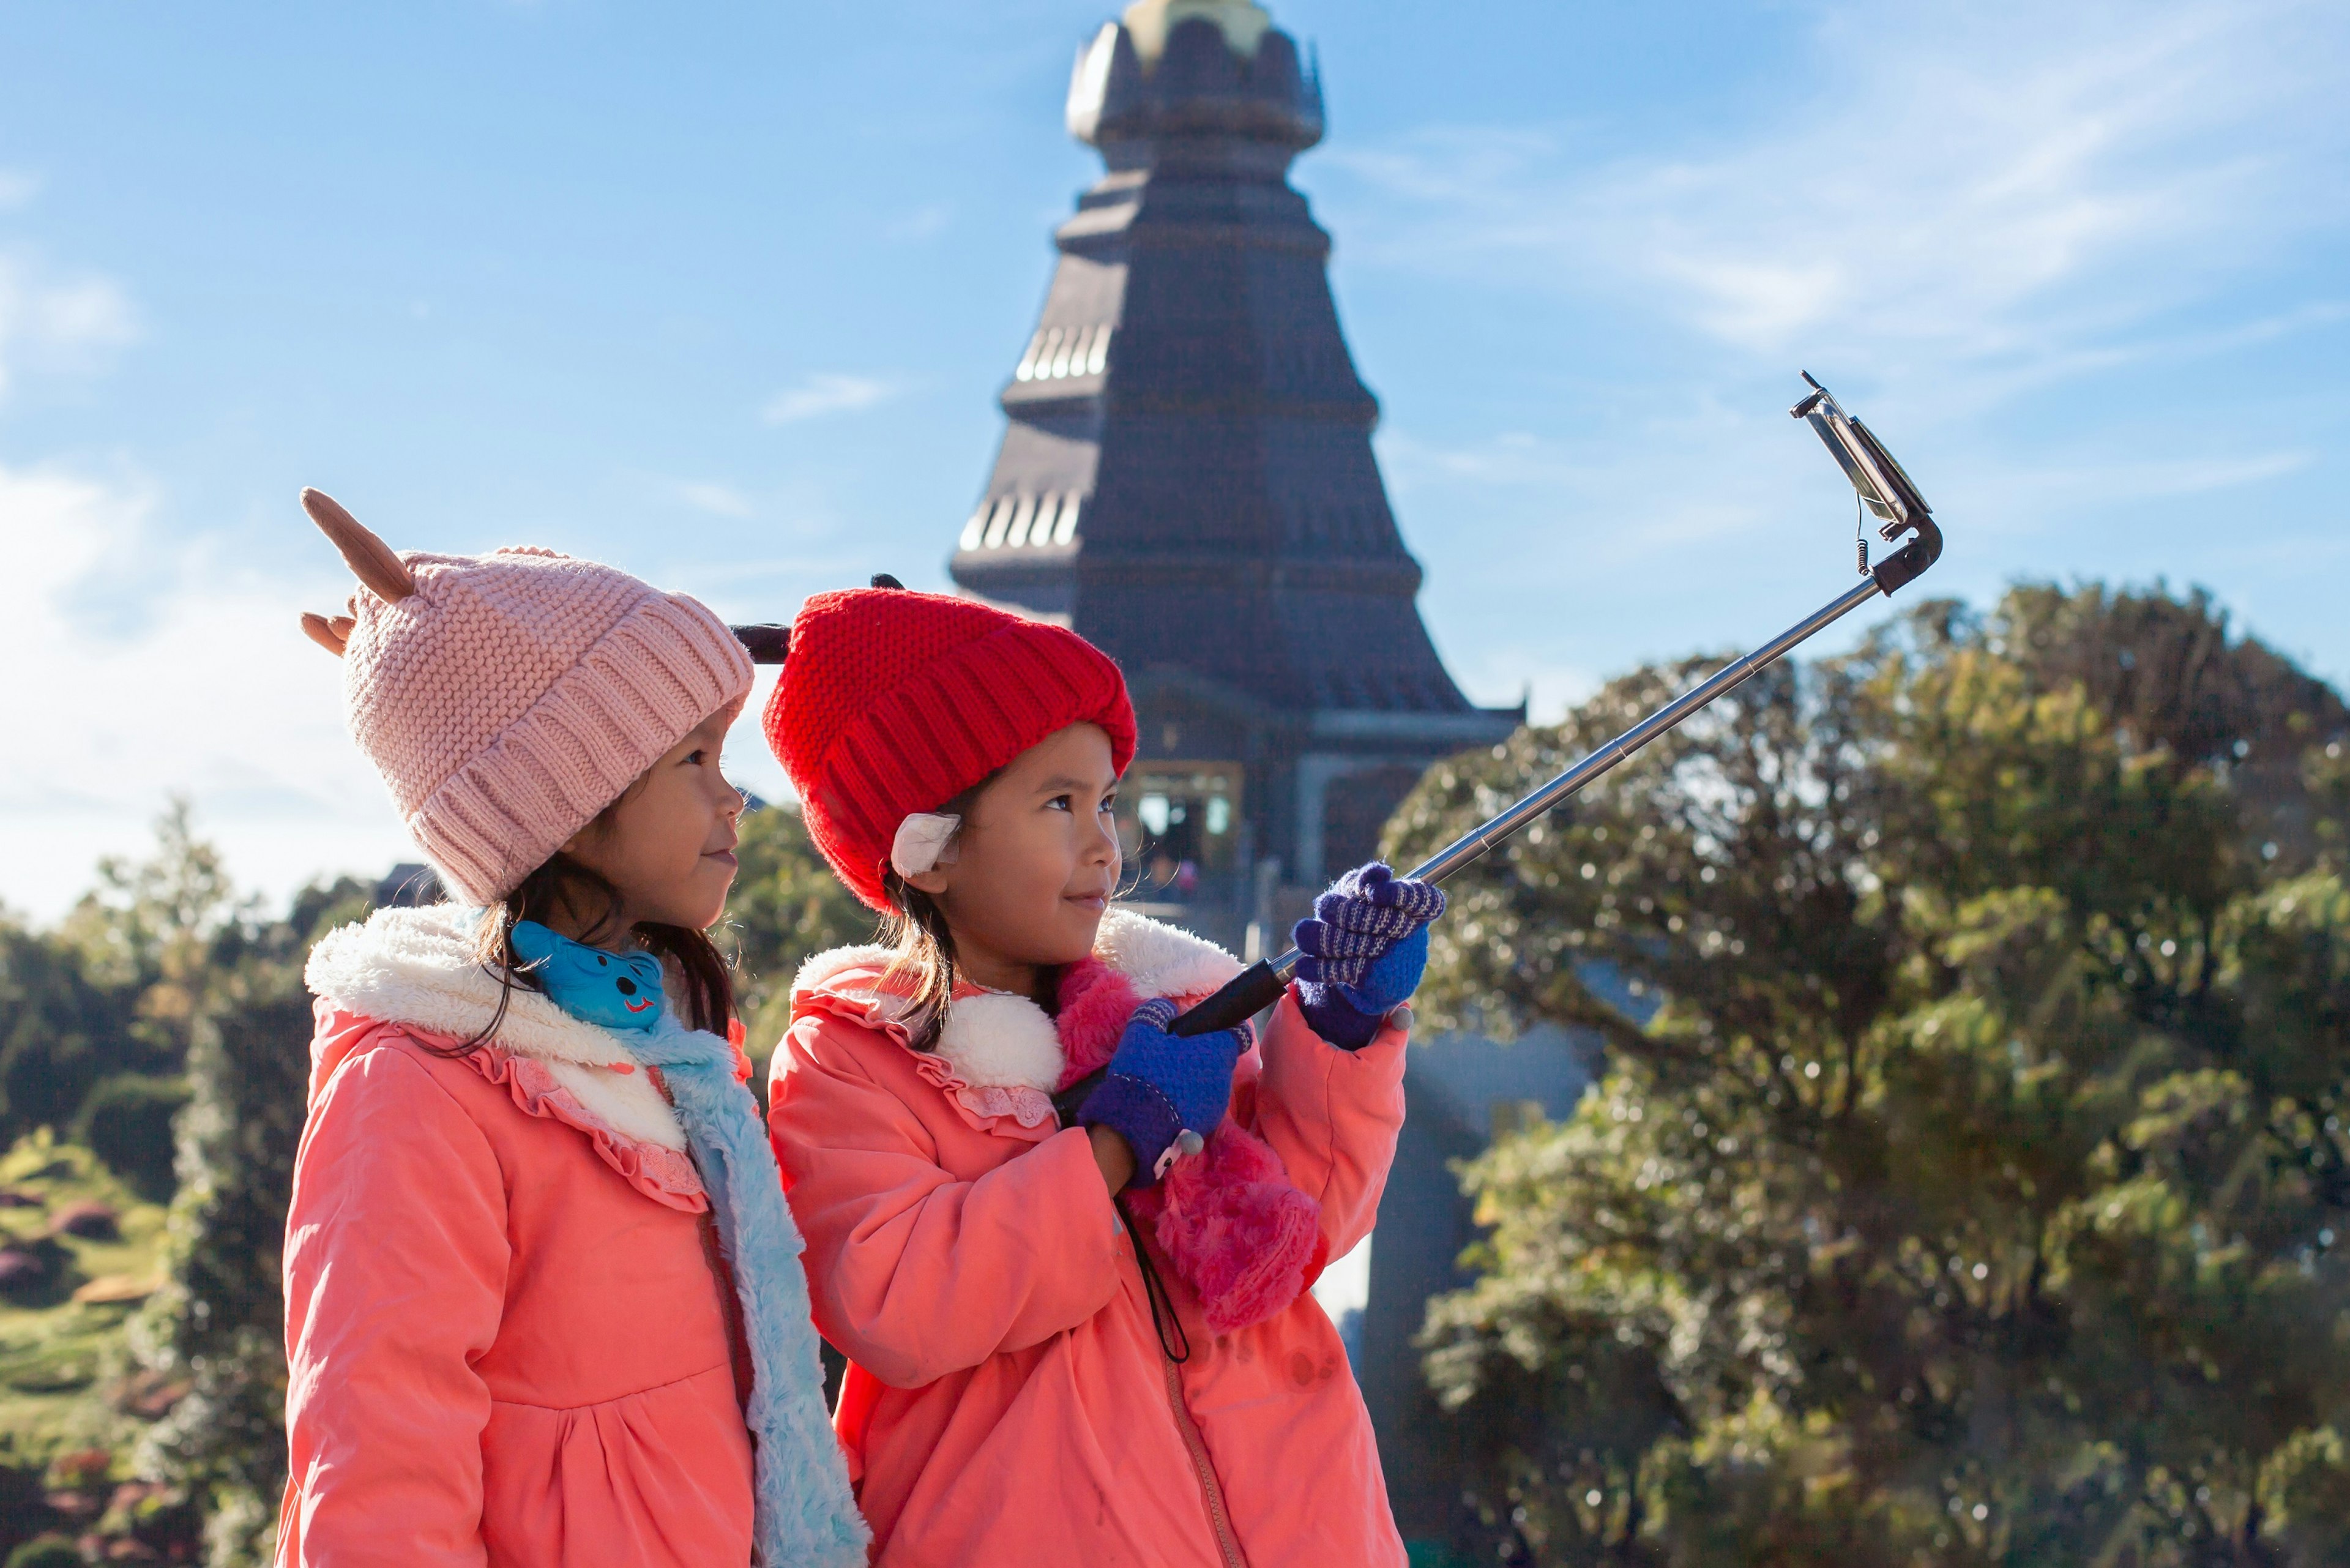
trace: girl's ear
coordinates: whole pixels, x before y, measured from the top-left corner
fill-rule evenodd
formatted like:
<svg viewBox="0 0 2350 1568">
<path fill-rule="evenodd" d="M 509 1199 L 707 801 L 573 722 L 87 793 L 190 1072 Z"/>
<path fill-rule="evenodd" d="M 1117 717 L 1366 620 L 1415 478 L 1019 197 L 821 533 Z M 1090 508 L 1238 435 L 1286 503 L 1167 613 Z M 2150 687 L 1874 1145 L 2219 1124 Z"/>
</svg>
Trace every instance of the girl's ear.
<svg viewBox="0 0 2350 1568">
<path fill-rule="evenodd" d="M 952 880 L 951 865 L 941 864 L 930 870 L 901 878 L 907 886 L 916 888 L 935 899 L 946 891 Z"/>
</svg>

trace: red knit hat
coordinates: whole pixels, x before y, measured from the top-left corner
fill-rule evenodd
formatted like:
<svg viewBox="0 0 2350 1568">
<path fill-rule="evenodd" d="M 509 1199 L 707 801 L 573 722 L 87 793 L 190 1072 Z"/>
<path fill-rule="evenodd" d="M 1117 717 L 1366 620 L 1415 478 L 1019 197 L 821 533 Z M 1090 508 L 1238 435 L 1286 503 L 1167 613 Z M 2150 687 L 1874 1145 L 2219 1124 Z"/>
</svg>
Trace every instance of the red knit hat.
<svg viewBox="0 0 2350 1568">
<path fill-rule="evenodd" d="M 1122 774 L 1136 750 L 1136 722 L 1123 676 L 1109 658 L 1070 629 L 1020 618 L 972 600 L 890 588 L 826 592 L 807 598 L 792 628 L 788 659 L 763 717 L 765 736 L 798 794 L 812 839 L 849 888 L 876 910 L 888 909 L 882 876 L 899 827 L 909 815 L 932 811 L 1073 722 L 1093 722 L 1108 733 L 1115 768 Z"/>
</svg>

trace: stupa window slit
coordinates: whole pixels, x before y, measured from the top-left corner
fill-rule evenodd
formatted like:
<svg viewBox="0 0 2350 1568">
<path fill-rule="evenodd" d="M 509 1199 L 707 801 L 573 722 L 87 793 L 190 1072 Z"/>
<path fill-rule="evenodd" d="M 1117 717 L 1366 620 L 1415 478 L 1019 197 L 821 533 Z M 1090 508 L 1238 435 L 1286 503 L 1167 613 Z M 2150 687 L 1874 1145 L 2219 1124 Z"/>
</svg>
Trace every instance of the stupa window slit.
<svg viewBox="0 0 2350 1568">
<path fill-rule="evenodd" d="M 968 519 L 958 541 L 962 551 L 1070 545 L 1076 541 L 1084 499 L 1077 493 L 1051 493 L 1039 496 L 1014 494 L 996 497 L 982 503 Z"/>
<path fill-rule="evenodd" d="M 1014 374 L 1016 381 L 1028 382 L 1100 375 L 1106 371 L 1109 348 L 1116 327 L 1104 324 L 1075 328 L 1053 327 L 1039 330 L 1032 338 Z"/>
</svg>

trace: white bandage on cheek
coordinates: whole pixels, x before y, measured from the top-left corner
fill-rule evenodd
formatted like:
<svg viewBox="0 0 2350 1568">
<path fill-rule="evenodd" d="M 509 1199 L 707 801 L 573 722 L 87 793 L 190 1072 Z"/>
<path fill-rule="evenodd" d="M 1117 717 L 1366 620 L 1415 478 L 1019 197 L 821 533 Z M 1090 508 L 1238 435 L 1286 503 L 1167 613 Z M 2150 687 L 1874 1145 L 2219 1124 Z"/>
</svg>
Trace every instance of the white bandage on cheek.
<svg viewBox="0 0 2350 1568">
<path fill-rule="evenodd" d="M 951 864 L 953 857 L 946 852 L 961 825 L 961 817 L 952 815 L 917 813 L 907 815 L 895 834 L 889 864 L 900 877 L 909 878 L 932 870 L 943 861 Z"/>
</svg>

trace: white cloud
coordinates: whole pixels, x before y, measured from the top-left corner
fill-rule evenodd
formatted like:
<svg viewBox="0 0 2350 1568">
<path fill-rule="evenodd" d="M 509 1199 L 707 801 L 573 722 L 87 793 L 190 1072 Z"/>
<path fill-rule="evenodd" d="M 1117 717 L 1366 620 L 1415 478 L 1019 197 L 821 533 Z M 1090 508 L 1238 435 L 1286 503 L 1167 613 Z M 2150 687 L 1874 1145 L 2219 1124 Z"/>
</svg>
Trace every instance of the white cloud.
<svg viewBox="0 0 2350 1568">
<path fill-rule="evenodd" d="M 1544 559 L 1566 547 L 1585 567 L 1619 567 L 1659 553 L 1762 530 L 1786 518 L 1788 493 L 1807 489 L 1834 497 L 1820 453 L 1764 392 L 1750 400 L 1725 400 L 1700 388 L 1680 387 L 1651 398 L 1627 398 L 1565 436 L 1511 431 L 1454 443 L 1435 442 L 1398 429 L 1382 433 L 1378 445 L 1383 468 L 1396 493 L 1408 540 L 1446 514 L 1489 516 L 1480 529 L 1481 552 L 1457 566 L 1522 578 L 1543 565 L 1522 558 L 1526 548 L 1540 549 Z M 1515 535 L 1494 533 L 1486 500 L 1527 497 L 1533 515 Z"/>
<path fill-rule="evenodd" d="M 952 223 L 954 208 L 944 202 L 924 204 L 885 226 L 883 231 L 889 237 L 908 241 L 926 241 L 941 234 Z"/>
<path fill-rule="evenodd" d="M 755 506 L 750 498 L 735 488 L 720 483 L 680 481 L 674 485 L 673 493 L 680 501 L 691 508 L 715 516 L 746 520 L 755 514 Z"/>
<path fill-rule="evenodd" d="M 898 395 L 903 389 L 895 382 L 868 376 L 817 372 L 804 379 L 800 384 L 775 396 L 764 406 L 761 415 L 767 423 L 781 425 L 837 413 L 857 411 L 874 407 Z"/>
<path fill-rule="evenodd" d="M 1436 127 L 1317 154 L 1350 265 L 1438 281 L 1453 309 L 1523 325 L 1515 338 L 1469 334 L 1476 354 L 1506 353 L 1492 388 L 1465 378 L 1458 405 L 1397 397 L 1378 445 L 1408 537 L 1429 564 L 1432 624 L 1478 627 L 1451 639 L 1469 684 L 1492 701 L 1509 669 L 1609 670 L 1698 647 L 1749 646 L 1851 565 L 1855 503 L 1814 440 L 1785 419 L 1799 365 L 1818 372 L 1900 452 L 1951 529 L 1950 552 L 1927 591 L 1983 597 L 2020 575 L 2202 580 L 2250 611 L 2264 597 L 2322 628 L 2337 619 L 2293 597 L 2309 576 L 2251 567 L 2244 544 L 2324 525 L 2307 506 L 2338 461 L 2339 389 L 2308 375 L 2265 396 L 2259 354 L 2312 361 L 2341 343 L 2350 307 L 2335 257 L 2350 237 L 2349 16 L 2328 0 L 1835 1 L 1787 14 L 1810 29 L 1808 59 L 1773 69 L 1773 88 L 1684 131 L 1623 143 L 1608 122 Z"/>
<path fill-rule="evenodd" d="M 6 211 L 26 204 L 37 192 L 40 183 L 36 178 L 22 171 L 0 169 L 0 211 Z"/>
<path fill-rule="evenodd" d="M 299 632 L 301 610 L 336 611 L 354 586 L 328 546 L 290 504 L 282 522 L 283 550 L 231 552 L 218 534 L 192 533 L 149 481 L 61 465 L 0 465 L 0 538 L 10 556 L 12 607 L 0 629 L 0 907 L 52 920 L 89 888 L 100 856 L 147 852 L 152 822 L 173 793 L 192 797 L 200 833 L 220 846 L 237 884 L 277 900 L 317 875 L 379 876 L 398 861 L 418 859 L 379 778 L 344 730 L 340 666 Z M 734 618 L 789 618 L 801 593 L 770 598 L 735 567 L 698 552 L 652 576 L 701 593 Z M 765 670 L 726 753 L 730 775 L 771 800 L 787 789 L 759 733 L 756 716 L 775 672 Z"/>
<path fill-rule="evenodd" d="M 53 467 L 0 467 L 0 524 L 7 541 L 14 593 L 11 615 L 0 618 L 0 666 L 16 673 L 0 687 L 0 900 L 41 918 L 54 918 L 88 887 L 99 855 L 141 851 L 169 789 L 193 796 L 202 830 L 221 844 L 240 883 L 279 896 L 317 872 L 379 873 L 398 858 L 413 858 L 380 782 L 343 732 L 338 667 L 297 631 L 299 609 L 332 609 L 351 587 L 324 549 L 315 571 L 274 576 L 159 524 L 160 500 L 143 482 Z"/>
<path fill-rule="evenodd" d="M 1433 210 L 1439 221 L 1370 238 L 1381 255 L 1547 289 L 1564 287 L 1638 304 L 1738 350 L 1783 358 L 1795 348 L 1874 370 L 1926 357 L 2023 373 L 2063 373 L 2071 356 L 2114 343 L 2250 258 L 2271 255 L 2302 232 L 2342 223 L 2350 129 L 2337 95 L 2350 45 L 2324 0 L 2135 0 L 2057 7 L 2009 2 L 1829 11 L 1817 36 L 1818 93 L 1722 140 L 1590 166 L 1565 133 L 1516 129 L 1432 130 L 1382 150 L 1329 157 L 1390 193 Z"/>
<path fill-rule="evenodd" d="M 6 391 L 14 372 L 26 369 L 77 373 L 97 369 L 109 351 L 133 342 L 139 334 L 136 315 L 126 295 L 110 280 L 91 276 L 57 277 L 24 254 L 0 253 L 0 391 Z"/>
</svg>

